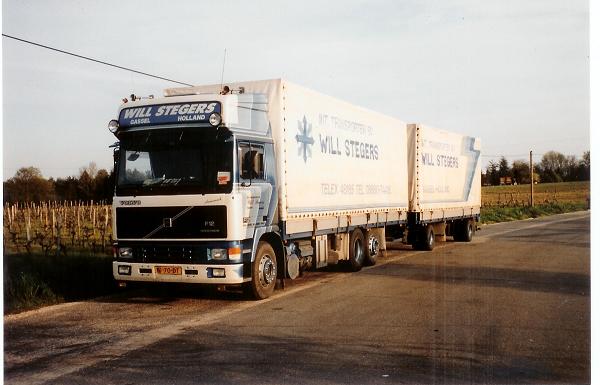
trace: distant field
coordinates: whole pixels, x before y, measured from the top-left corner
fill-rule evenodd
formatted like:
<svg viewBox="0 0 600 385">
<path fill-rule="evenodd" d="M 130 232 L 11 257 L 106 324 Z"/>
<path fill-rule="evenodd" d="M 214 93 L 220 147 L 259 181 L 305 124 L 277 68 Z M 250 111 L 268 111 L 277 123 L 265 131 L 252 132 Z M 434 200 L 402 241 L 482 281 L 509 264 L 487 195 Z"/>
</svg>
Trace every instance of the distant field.
<svg viewBox="0 0 600 385">
<path fill-rule="evenodd" d="M 590 197 L 590 184 L 588 180 L 581 182 L 547 183 L 541 183 L 534 186 L 534 202 L 537 204 L 560 204 L 564 203 L 573 204 L 587 204 Z M 508 186 L 486 186 L 482 187 L 482 206 L 487 207 L 499 206 L 503 207 L 510 206 L 520 206 L 529 205 L 530 185 L 510 185 Z"/>
<path fill-rule="evenodd" d="M 530 185 L 492 186 L 483 186 L 482 191 L 482 200 L 481 219 L 482 223 L 492 223 L 523 219 L 575 211 L 585 210 L 589 208 L 590 190 L 589 180 L 584 182 L 571 182 L 538 184 L 534 186 L 534 199 L 535 207 L 529 207 Z"/>
</svg>

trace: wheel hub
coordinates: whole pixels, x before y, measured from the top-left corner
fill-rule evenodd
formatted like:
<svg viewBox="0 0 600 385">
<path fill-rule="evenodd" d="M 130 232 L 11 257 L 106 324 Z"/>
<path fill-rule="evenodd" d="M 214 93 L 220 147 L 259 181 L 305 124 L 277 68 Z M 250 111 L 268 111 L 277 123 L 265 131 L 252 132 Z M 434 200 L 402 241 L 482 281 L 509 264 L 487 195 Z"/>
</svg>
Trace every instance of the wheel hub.
<svg viewBox="0 0 600 385">
<path fill-rule="evenodd" d="M 264 255 L 261 259 L 259 265 L 259 279 L 262 286 L 268 286 L 275 280 L 276 276 L 276 267 L 269 255 Z"/>
<path fill-rule="evenodd" d="M 369 252 L 371 256 L 376 255 L 379 253 L 379 242 L 378 238 L 374 236 L 370 236 L 369 239 Z"/>
</svg>

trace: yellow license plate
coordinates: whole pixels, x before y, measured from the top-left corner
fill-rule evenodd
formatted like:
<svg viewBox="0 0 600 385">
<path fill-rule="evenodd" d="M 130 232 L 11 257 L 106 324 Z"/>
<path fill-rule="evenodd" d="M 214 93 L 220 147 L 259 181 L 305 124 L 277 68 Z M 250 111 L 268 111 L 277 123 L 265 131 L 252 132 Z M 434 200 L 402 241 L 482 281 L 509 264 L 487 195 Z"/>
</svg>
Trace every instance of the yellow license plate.
<svg viewBox="0 0 600 385">
<path fill-rule="evenodd" d="M 181 275 L 182 273 L 182 268 L 179 266 L 157 266 L 155 267 L 157 275 L 158 274 L 165 275 Z"/>
</svg>

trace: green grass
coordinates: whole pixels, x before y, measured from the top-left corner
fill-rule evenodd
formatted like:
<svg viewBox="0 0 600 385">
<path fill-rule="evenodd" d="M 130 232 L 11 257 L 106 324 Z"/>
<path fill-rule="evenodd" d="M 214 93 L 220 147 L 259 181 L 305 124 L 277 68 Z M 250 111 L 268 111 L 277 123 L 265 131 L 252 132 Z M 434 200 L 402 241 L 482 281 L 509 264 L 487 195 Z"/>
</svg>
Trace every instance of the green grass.
<svg viewBox="0 0 600 385">
<path fill-rule="evenodd" d="M 12 276 L 9 274 L 4 281 L 4 298 L 5 312 L 9 313 L 11 312 L 25 310 L 55 304 L 62 302 L 64 299 L 56 294 L 39 276 L 31 273 L 21 271 Z"/>
<path fill-rule="evenodd" d="M 543 216 L 589 209 L 586 202 L 577 202 L 575 203 L 553 203 L 537 205 L 533 207 L 526 206 L 522 207 L 518 206 L 514 207 L 502 207 L 498 206 L 490 207 L 482 207 L 481 212 L 481 222 L 486 224 L 493 223 L 502 222 L 532 218 Z"/>
<path fill-rule="evenodd" d="M 107 256 L 90 255 L 86 254 L 65 256 L 45 256 L 41 254 L 4 254 L 4 304 L 5 314 L 28 310 L 43 306 L 69 301 L 81 300 L 108 294 L 115 291 L 115 286 L 112 275 L 112 258 Z"/>
</svg>

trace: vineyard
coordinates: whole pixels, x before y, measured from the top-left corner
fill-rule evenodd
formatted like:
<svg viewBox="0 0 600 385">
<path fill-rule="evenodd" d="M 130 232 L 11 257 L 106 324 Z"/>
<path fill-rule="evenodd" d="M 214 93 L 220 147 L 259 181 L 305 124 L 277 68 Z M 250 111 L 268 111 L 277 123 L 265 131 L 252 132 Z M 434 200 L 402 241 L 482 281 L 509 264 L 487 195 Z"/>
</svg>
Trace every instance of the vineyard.
<svg viewBox="0 0 600 385">
<path fill-rule="evenodd" d="M 5 205 L 3 211 L 3 241 L 4 253 L 41 253 L 45 255 L 65 255 L 69 253 L 88 252 L 95 254 L 111 254 L 112 243 L 111 207 L 108 205 L 91 202 L 49 202 Z"/>
</svg>

